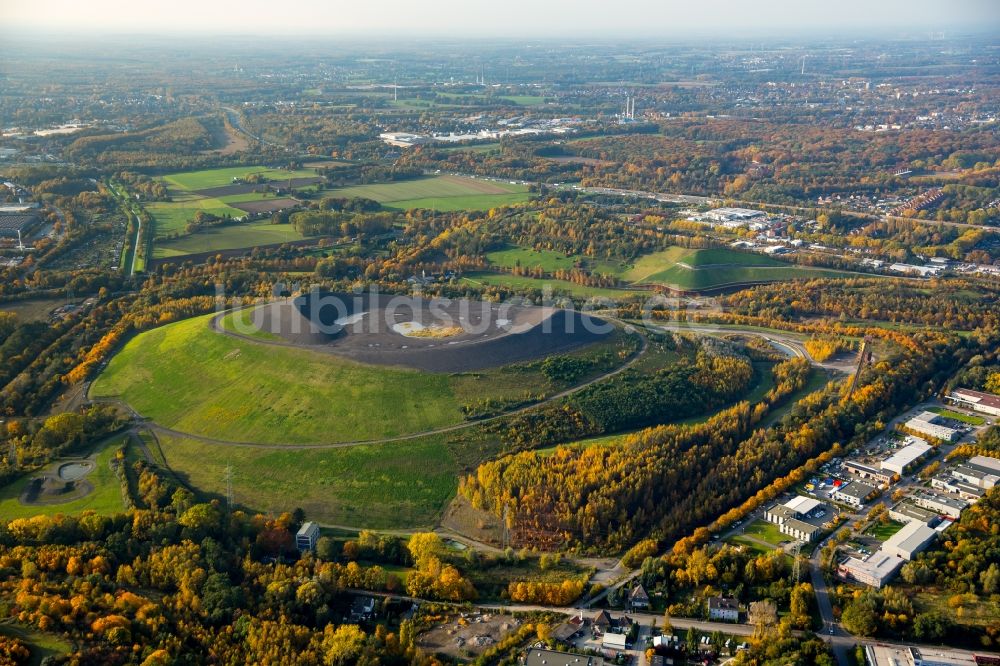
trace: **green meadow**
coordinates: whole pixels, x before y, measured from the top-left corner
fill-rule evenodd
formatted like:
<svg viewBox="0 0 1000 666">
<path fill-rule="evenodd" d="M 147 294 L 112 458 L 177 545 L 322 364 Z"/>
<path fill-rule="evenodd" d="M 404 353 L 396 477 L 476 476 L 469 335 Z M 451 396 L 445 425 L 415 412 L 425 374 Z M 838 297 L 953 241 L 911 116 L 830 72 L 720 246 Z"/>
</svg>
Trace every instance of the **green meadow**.
<svg viewBox="0 0 1000 666">
<path fill-rule="evenodd" d="M 210 227 L 193 234 L 188 234 L 178 238 L 159 241 L 154 245 L 154 258 L 160 258 L 189 255 L 198 253 L 254 247 L 300 240 L 306 238 L 290 224 L 275 225 L 266 219 L 248 223 L 238 223 L 222 226 Z"/>
<path fill-rule="evenodd" d="M 324 194 L 341 197 L 362 197 L 377 201 L 388 208 L 403 210 L 415 208 L 432 208 L 440 210 L 483 210 L 494 207 L 528 201 L 528 187 L 522 185 L 457 176 L 443 175 L 395 182 L 351 186 L 327 190 Z"/>
<path fill-rule="evenodd" d="M 295 506 L 303 508 L 309 518 L 324 524 L 381 529 L 432 526 L 447 503 L 455 495 L 460 466 L 442 437 L 429 437 L 382 444 L 323 449 L 266 449 L 212 445 L 188 438 L 158 435 L 170 469 L 189 485 L 210 496 L 225 497 L 226 467 L 231 467 L 234 496 L 237 503 L 252 510 L 277 513 Z"/>
<path fill-rule="evenodd" d="M 337 355 L 300 348 L 264 344 L 266 333 L 254 340 L 224 335 L 210 328 L 211 314 L 163 326 L 137 335 L 113 359 L 91 387 L 92 397 L 120 398 L 145 417 L 174 430 L 221 440 L 270 444 L 323 444 L 392 438 L 465 422 L 465 408 L 487 398 L 512 404 L 522 402 L 529 396 L 543 396 L 563 387 L 551 386 L 540 370 L 526 363 L 467 373 L 433 373 L 398 367 L 361 364 Z"/>
<path fill-rule="evenodd" d="M 179 172 L 165 175 L 161 178 L 170 185 L 180 190 L 193 191 L 224 186 L 232 184 L 234 178 L 244 178 L 250 175 L 262 175 L 271 180 L 280 181 L 292 178 L 303 178 L 314 177 L 318 174 L 312 169 L 304 169 L 296 170 L 276 169 L 260 166 L 241 166 L 193 171 Z"/>
</svg>

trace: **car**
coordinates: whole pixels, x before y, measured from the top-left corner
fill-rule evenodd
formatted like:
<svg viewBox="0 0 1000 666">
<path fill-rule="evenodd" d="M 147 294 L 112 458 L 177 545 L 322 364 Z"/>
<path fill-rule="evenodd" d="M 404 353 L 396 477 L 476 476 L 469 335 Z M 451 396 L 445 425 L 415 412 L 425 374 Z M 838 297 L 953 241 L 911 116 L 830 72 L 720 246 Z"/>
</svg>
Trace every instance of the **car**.
<svg viewBox="0 0 1000 666">
<path fill-rule="evenodd" d="M 828 631 L 828 632 L 830 635 L 834 635 L 835 631 L 833 627 L 831 626 Z"/>
</svg>

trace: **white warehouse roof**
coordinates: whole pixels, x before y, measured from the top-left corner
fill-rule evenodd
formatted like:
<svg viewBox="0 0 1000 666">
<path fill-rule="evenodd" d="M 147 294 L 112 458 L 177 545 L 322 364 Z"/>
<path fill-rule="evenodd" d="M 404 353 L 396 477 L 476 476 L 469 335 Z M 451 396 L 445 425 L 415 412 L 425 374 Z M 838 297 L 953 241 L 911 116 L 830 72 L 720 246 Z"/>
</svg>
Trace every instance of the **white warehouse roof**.
<svg viewBox="0 0 1000 666">
<path fill-rule="evenodd" d="M 921 551 L 934 539 L 937 533 L 934 529 L 919 521 L 914 521 L 907 524 L 895 534 L 885 541 L 881 550 L 908 560 Z"/>
<path fill-rule="evenodd" d="M 799 495 L 786 503 L 785 506 L 789 509 L 798 513 L 804 516 L 822 505 L 820 501 L 815 499 Z"/>
<path fill-rule="evenodd" d="M 921 441 L 916 441 L 895 452 L 881 463 L 881 469 L 901 474 L 905 468 L 923 456 L 932 448 L 928 443 Z"/>
</svg>

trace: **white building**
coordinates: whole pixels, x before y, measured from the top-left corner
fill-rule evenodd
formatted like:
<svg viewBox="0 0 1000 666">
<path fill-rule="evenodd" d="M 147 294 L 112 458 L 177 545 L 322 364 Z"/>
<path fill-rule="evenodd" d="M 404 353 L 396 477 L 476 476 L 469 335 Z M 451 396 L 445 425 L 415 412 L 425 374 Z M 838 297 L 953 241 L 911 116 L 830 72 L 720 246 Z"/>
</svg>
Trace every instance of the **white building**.
<svg viewBox="0 0 1000 666">
<path fill-rule="evenodd" d="M 604 666 L 604 658 L 537 648 L 531 648 L 526 655 L 524 662 L 525 666 Z"/>
<path fill-rule="evenodd" d="M 816 538 L 821 531 L 820 527 L 807 522 L 803 519 L 819 514 L 824 504 L 816 499 L 799 495 L 784 504 L 777 504 L 765 510 L 764 516 L 766 520 L 778 525 L 780 532 L 800 541 L 811 542 Z"/>
<path fill-rule="evenodd" d="M 766 219 L 766 213 L 762 211 L 749 209 L 724 207 L 710 210 L 699 215 L 698 219 L 706 222 L 719 224 L 731 228 L 736 228 L 746 226 L 751 221 L 762 221 Z"/>
<path fill-rule="evenodd" d="M 973 654 L 960 652 L 939 648 L 918 648 L 877 643 L 865 645 L 865 663 L 869 666 L 975 666 L 979 663 Z"/>
<path fill-rule="evenodd" d="M 988 414 L 995 416 L 1000 416 L 1000 396 L 988 393 L 962 388 L 952 391 L 948 398 L 958 405 L 969 408 L 975 411 Z"/>
<path fill-rule="evenodd" d="M 789 536 L 798 541 L 811 542 L 816 539 L 821 531 L 819 526 L 791 517 L 778 526 L 780 532 Z"/>
<path fill-rule="evenodd" d="M 838 566 L 838 573 L 843 579 L 855 581 L 878 589 L 890 581 L 904 564 L 904 560 L 894 555 L 887 553 L 881 549 L 863 560 L 851 557 Z"/>
<path fill-rule="evenodd" d="M 427 143 L 431 141 L 431 138 L 421 135 L 402 132 L 386 132 L 379 135 L 380 139 L 387 144 L 398 147 L 410 147 Z"/>
<path fill-rule="evenodd" d="M 772 523 L 780 525 L 788 519 L 800 519 L 809 515 L 824 505 L 823 503 L 815 499 L 799 495 L 784 504 L 777 504 L 773 506 L 765 511 L 765 519 Z"/>
<path fill-rule="evenodd" d="M 913 465 L 919 461 L 932 450 L 932 447 L 925 441 L 914 438 L 914 442 L 896 451 L 888 458 L 883 460 L 880 467 L 883 470 L 889 471 L 901 476 Z"/>
<path fill-rule="evenodd" d="M 298 550 L 302 552 L 309 550 L 314 550 L 315 546 L 320 534 L 319 526 L 315 522 L 307 521 L 300 528 L 296 534 L 295 540 Z"/>
<path fill-rule="evenodd" d="M 626 641 L 626 634 L 608 632 L 604 634 L 602 641 L 602 647 L 607 649 L 620 650 L 627 650 Z"/>
<path fill-rule="evenodd" d="M 899 263 L 894 263 L 889 266 L 889 270 L 893 272 L 911 275 L 917 275 L 921 277 L 928 277 L 935 276 L 942 272 L 945 267 L 937 265 L 921 266 L 911 264 Z"/>
<path fill-rule="evenodd" d="M 960 498 L 926 490 L 913 493 L 912 500 L 917 506 L 937 512 L 938 514 L 947 516 L 951 518 L 959 518 L 963 510 L 968 506 L 968 502 Z"/>
<path fill-rule="evenodd" d="M 907 524 L 883 543 L 881 550 L 888 554 L 893 555 L 908 561 L 924 549 L 933 541 L 937 534 L 934 529 L 923 523 L 914 521 Z"/>
<path fill-rule="evenodd" d="M 710 620 L 715 620 L 733 622 L 738 622 L 740 610 L 737 599 L 726 597 L 709 597 L 708 602 L 708 612 Z"/>
<path fill-rule="evenodd" d="M 832 494 L 832 498 L 836 501 L 842 502 L 856 508 L 863 506 L 866 502 L 877 494 L 876 488 L 860 481 L 854 481 L 847 485 L 837 489 Z"/>
<path fill-rule="evenodd" d="M 905 428 L 922 435 L 935 439 L 948 442 L 954 442 L 961 438 L 962 433 L 957 430 L 934 422 L 940 417 L 935 412 L 925 411 L 905 422 Z"/>
</svg>

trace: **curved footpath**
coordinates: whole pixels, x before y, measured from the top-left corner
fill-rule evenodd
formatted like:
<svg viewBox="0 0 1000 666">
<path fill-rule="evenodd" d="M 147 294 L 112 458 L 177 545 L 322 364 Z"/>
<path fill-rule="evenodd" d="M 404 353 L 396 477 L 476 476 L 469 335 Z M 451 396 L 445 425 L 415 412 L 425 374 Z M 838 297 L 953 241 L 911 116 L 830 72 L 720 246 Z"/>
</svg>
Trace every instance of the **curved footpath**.
<svg viewBox="0 0 1000 666">
<path fill-rule="evenodd" d="M 365 445 L 372 445 L 417 439 L 422 437 L 448 433 L 495 421 L 532 410 L 551 403 L 576 393 L 590 386 L 620 374 L 636 363 L 648 351 L 648 340 L 642 333 L 632 327 L 641 340 L 641 347 L 628 361 L 615 369 L 598 376 L 578 385 L 552 395 L 545 399 L 498 415 L 465 421 L 449 426 L 386 438 L 315 444 L 288 443 L 268 444 L 225 440 L 181 431 L 166 427 L 149 420 L 121 399 L 115 398 L 95 398 L 92 402 L 121 405 L 147 428 L 161 434 L 186 438 L 217 445 L 261 449 L 286 450 L 319 449 L 331 449 Z M 229 311 L 212 317 L 211 326 L 218 332 L 258 344 L 274 344 L 280 346 L 287 346 L 291 343 L 261 340 L 227 331 L 218 326 L 218 320 Z"/>
</svg>

